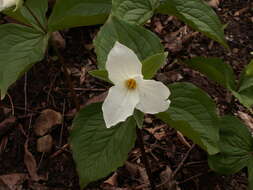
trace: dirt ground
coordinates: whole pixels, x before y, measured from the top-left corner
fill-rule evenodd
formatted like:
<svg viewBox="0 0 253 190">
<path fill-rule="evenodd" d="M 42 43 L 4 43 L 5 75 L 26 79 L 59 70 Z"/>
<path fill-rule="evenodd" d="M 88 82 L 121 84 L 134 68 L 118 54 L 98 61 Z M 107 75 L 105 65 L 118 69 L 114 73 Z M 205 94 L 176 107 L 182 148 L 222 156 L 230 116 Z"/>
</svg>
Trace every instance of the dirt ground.
<svg viewBox="0 0 253 190">
<path fill-rule="evenodd" d="M 37 64 L 9 90 L 9 94 L 0 104 L 0 122 L 7 121 L 5 127 L 0 128 L 0 190 L 10 190 L 3 181 L 10 177 L 9 184 L 13 184 L 13 189 L 26 190 L 79 190 L 78 179 L 71 153 L 67 141 L 75 106 L 63 68 L 53 51 L 49 48 L 46 58 L 41 62 Z M 220 114 L 231 113 L 236 114 L 240 111 L 247 112 L 237 101 L 235 106 L 231 107 L 228 102 L 228 92 L 220 86 L 208 80 L 202 75 L 177 62 L 178 58 L 188 58 L 196 56 L 221 57 L 231 65 L 238 76 L 246 64 L 252 59 L 253 45 L 253 5 L 252 0 L 220 0 L 220 4 L 215 9 L 224 24 L 228 24 L 225 30 L 226 38 L 231 48 L 230 52 L 201 34 L 190 29 L 174 17 L 162 15 L 157 15 L 145 26 L 160 36 L 160 37 L 169 54 L 167 62 L 155 78 L 167 84 L 179 81 L 185 81 L 193 83 L 207 92 L 215 101 Z M 222 176 L 210 170 L 207 163 L 207 154 L 188 139 L 181 136 L 171 127 L 166 125 L 154 117 L 147 115 L 145 119 L 145 128 L 143 129 L 146 151 L 151 164 L 155 183 L 160 189 L 183 190 L 247 190 L 247 175 L 246 170 L 232 176 Z M 96 58 L 92 41 L 99 30 L 100 26 L 83 27 L 60 31 L 66 42 L 66 47 L 62 54 L 65 60 L 67 70 L 81 105 L 99 99 L 99 95 L 105 92 L 109 88 L 108 84 L 90 76 L 87 72 L 96 68 Z M 128 161 L 123 166 L 106 178 L 89 185 L 86 189 L 92 190 L 99 189 L 114 190 L 147 189 L 148 182 L 144 167 L 140 160 L 140 150 L 137 145 L 129 154 Z M 64 123 L 53 126 L 49 133 L 52 137 L 52 146 L 48 153 L 39 153 L 36 143 L 38 138 L 35 134 L 33 129 L 42 111 L 50 108 L 60 113 L 64 119 Z M 7 17 L 0 17 L 1 23 L 7 22 Z M 177 171 L 174 179 L 171 179 L 171 173 Z M 11 116 L 14 111 L 14 117 Z"/>
</svg>

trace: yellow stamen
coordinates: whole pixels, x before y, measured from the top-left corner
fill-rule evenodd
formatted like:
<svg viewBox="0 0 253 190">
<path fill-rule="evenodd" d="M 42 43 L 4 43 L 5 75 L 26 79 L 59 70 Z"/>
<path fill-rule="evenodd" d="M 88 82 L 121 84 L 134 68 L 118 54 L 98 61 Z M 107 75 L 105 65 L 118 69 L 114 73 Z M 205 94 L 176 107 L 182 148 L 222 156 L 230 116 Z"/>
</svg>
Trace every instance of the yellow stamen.
<svg viewBox="0 0 253 190">
<path fill-rule="evenodd" d="M 135 80 L 133 79 L 129 79 L 126 81 L 126 85 L 128 89 L 132 90 L 136 88 L 137 86 L 137 84 Z"/>
</svg>

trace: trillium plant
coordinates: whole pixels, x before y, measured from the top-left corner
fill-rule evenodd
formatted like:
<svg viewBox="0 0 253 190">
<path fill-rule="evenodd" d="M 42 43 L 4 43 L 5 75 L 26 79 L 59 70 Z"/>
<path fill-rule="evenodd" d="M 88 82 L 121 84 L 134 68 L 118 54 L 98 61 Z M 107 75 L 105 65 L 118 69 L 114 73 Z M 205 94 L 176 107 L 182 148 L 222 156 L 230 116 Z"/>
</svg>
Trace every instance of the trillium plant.
<svg viewBox="0 0 253 190">
<path fill-rule="evenodd" d="M 225 23 L 222 24 L 213 9 L 202 0 L 58 0 L 48 8 L 48 0 L 0 0 L 0 13 L 13 19 L 16 23 L 5 23 L 0 25 L 0 100 L 5 101 L 6 95 L 13 84 L 28 71 L 36 63 L 44 61 L 45 55 L 57 57 L 57 61 L 66 72 L 62 50 L 56 43 L 55 36 L 60 34 L 62 30 L 82 26 L 98 25 L 100 28 L 93 42 L 97 59 L 97 70 L 89 71 L 89 74 L 111 86 L 104 101 L 91 104 L 81 109 L 77 102 L 80 97 L 76 97 L 73 85 L 69 85 L 77 112 L 73 121 L 70 133 L 69 142 L 79 176 L 80 186 L 83 190 L 89 183 L 109 176 L 120 167 L 124 165 L 130 151 L 136 144 L 142 151 L 142 160 L 150 180 L 150 187 L 155 190 L 156 186 L 143 144 L 142 130 L 145 114 L 152 114 L 166 124 L 180 132 L 201 148 L 207 152 L 210 169 L 225 175 L 235 173 L 246 167 L 249 181 L 249 189 L 253 189 L 253 140 L 252 135 L 244 123 L 232 114 L 222 116 L 218 114 L 214 100 L 203 90 L 190 83 L 182 82 L 167 84 L 154 80 L 157 72 L 163 72 L 161 68 L 169 64 L 166 59 L 170 52 L 165 52 L 160 38 L 146 27 L 146 24 L 156 13 L 173 16 L 185 23 L 191 28 L 200 32 L 229 51 L 229 47 L 223 31 Z M 225 89 L 232 98 L 231 105 L 238 102 L 252 113 L 253 99 L 253 61 L 248 64 L 237 78 L 231 66 L 219 58 L 195 57 L 188 59 L 184 57 L 180 61 L 183 66 L 196 70 L 215 82 Z M 49 47 L 53 55 L 49 54 Z M 68 72 L 65 73 L 68 78 Z"/>
</svg>

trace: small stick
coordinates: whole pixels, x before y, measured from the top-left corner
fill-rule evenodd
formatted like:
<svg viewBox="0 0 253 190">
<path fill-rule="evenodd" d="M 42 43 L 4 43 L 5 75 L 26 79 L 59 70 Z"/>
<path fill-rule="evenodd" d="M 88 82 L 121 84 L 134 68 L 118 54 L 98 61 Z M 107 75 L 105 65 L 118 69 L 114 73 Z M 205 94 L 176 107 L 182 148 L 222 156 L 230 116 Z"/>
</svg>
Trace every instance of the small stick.
<svg viewBox="0 0 253 190">
<path fill-rule="evenodd" d="M 142 161 L 144 164 L 149 180 L 151 188 L 151 190 L 155 190 L 155 185 L 152 178 L 152 173 L 150 164 L 147 158 L 147 156 L 145 150 L 143 137 L 141 129 L 140 130 L 137 126 L 136 128 L 137 136 L 138 145 L 139 145 L 141 151 L 141 155 Z"/>
<path fill-rule="evenodd" d="M 175 177 L 175 176 L 178 172 L 183 166 L 184 163 L 188 157 L 190 153 L 193 149 L 195 146 L 195 144 L 193 144 L 190 149 L 189 149 L 184 157 L 176 169 L 173 173 L 172 176 Z"/>
</svg>

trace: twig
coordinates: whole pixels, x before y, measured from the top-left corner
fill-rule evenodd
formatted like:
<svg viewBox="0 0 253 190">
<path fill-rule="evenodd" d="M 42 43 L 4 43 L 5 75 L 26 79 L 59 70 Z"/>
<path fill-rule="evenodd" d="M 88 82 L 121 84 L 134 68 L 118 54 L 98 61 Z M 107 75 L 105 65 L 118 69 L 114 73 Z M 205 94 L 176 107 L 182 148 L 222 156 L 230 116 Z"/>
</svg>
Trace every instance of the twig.
<svg viewBox="0 0 253 190">
<path fill-rule="evenodd" d="M 9 99 L 11 105 L 12 115 L 13 117 L 15 114 L 15 113 L 13 101 L 10 95 L 9 94 L 8 92 L 7 95 Z M 0 101 L 1 101 L 1 100 L 0 99 Z"/>
<path fill-rule="evenodd" d="M 150 164 L 147 158 L 147 156 L 145 150 L 143 137 L 141 129 L 140 129 L 137 127 L 136 126 L 137 138 L 138 144 L 140 148 L 141 152 L 141 157 L 143 162 L 146 169 L 146 170 L 149 180 L 151 188 L 151 190 L 155 190 L 155 185 L 152 177 L 152 173 Z"/>
<path fill-rule="evenodd" d="M 184 157 L 176 169 L 173 173 L 172 176 L 175 177 L 175 176 L 178 172 L 183 166 L 184 163 L 188 157 L 190 153 L 193 149 L 195 146 L 195 144 L 193 144 L 190 149 L 189 149 Z"/>
<path fill-rule="evenodd" d="M 66 102 L 64 98 L 63 108 L 62 115 L 62 117 L 63 119 L 61 127 L 60 136 L 59 143 L 59 147 L 63 146 L 62 145 L 62 141 L 63 131 L 64 124 L 65 110 Z"/>
<path fill-rule="evenodd" d="M 211 172 L 210 168 L 207 172 L 200 173 L 193 176 L 180 182 L 178 182 L 178 184 L 182 184 L 190 181 L 201 176 L 206 174 L 210 172 Z"/>
<path fill-rule="evenodd" d="M 25 73 L 25 77 L 24 88 L 24 95 L 25 97 L 24 96 L 25 106 L 25 115 L 27 112 L 27 73 Z"/>
</svg>

